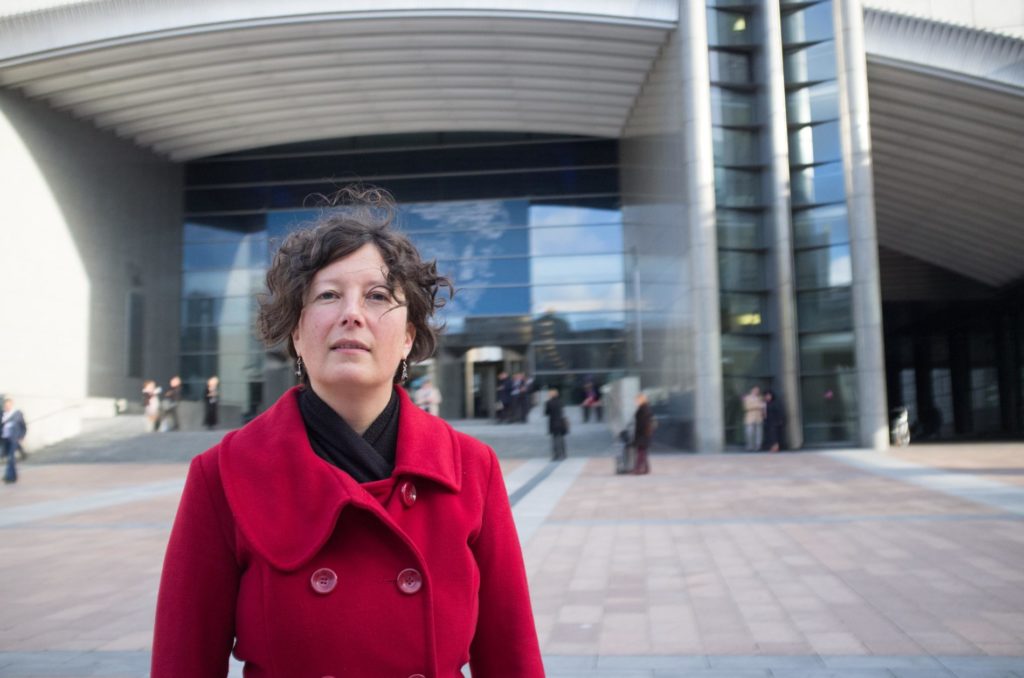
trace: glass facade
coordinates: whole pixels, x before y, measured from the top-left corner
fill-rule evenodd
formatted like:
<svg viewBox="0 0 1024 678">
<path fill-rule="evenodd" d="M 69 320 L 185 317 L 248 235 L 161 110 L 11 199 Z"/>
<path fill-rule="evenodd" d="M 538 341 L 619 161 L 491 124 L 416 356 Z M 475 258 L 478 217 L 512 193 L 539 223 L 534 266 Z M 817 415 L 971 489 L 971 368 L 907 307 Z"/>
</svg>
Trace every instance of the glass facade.
<svg viewBox="0 0 1024 678">
<path fill-rule="evenodd" d="M 500 369 L 528 372 L 538 384 L 564 387 L 570 402 L 586 380 L 602 382 L 625 373 L 625 304 L 622 219 L 617 186 L 617 141 L 525 135 L 404 135 L 273 148 L 195 162 L 187 166 L 187 214 L 184 233 L 181 372 L 189 395 L 198 398 L 208 375 L 219 374 L 225 400 L 253 413 L 268 405 L 274 393 L 266 393 L 267 369 L 281 369 L 282 356 L 267 352 L 253 337 L 256 303 L 273 250 L 289 232 L 316 219 L 323 211 L 310 207 L 310 196 L 330 193 L 336 184 L 323 176 L 359 176 L 362 182 L 388 188 L 400 202 L 399 228 L 408 234 L 426 258 L 437 260 L 440 271 L 452 277 L 459 291 L 440 315 L 447 328 L 431 370 L 444 394 L 444 414 L 453 418 L 490 411 L 489 383 Z"/>
<path fill-rule="evenodd" d="M 851 443 L 856 437 L 857 399 L 852 304 L 852 275 L 842 150 L 840 139 L 837 70 L 832 1 L 826 0 L 812 3 L 781 2 L 784 77 L 786 82 L 797 317 L 798 326 L 804 439 L 806 444 Z"/>
<path fill-rule="evenodd" d="M 751 4 L 726 8 L 720 1 L 708 5 L 709 52 L 713 126 L 712 133 L 715 170 L 715 195 L 719 256 L 720 312 L 725 442 L 734 445 L 743 443 L 741 399 L 754 383 L 769 388 L 772 382 L 770 352 L 773 319 L 768 311 L 769 284 L 766 275 L 768 254 L 765 231 L 764 163 L 762 146 L 763 121 L 760 115 L 763 76 L 761 66 L 760 11 Z"/>
</svg>

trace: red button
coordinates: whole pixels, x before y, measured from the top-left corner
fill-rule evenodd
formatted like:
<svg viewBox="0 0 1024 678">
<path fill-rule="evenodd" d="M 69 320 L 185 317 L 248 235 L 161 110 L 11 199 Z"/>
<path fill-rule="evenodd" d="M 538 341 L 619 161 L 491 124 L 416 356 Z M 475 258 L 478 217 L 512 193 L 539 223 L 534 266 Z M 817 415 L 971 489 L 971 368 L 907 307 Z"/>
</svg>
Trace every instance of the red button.
<svg viewBox="0 0 1024 678">
<path fill-rule="evenodd" d="M 317 593 L 325 595 L 333 591 L 337 584 L 337 576 L 335 572 L 328 568 L 322 568 L 315 571 L 311 578 L 311 586 Z"/>
<path fill-rule="evenodd" d="M 417 499 L 417 491 L 415 486 L 411 481 L 406 481 L 401 484 L 399 490 L 403 504 L 407 507 L 412 507 L 415 503 Z"/>
<path fill-rule="evenodd" d="M 411 568 L 403 569 L 398 575 L 397 582 L 398 588 L 404 593 L 410 595 L 417 593 L 421 589 L 423 581 L 421 573 L 415 569 Z"/>
</svg>

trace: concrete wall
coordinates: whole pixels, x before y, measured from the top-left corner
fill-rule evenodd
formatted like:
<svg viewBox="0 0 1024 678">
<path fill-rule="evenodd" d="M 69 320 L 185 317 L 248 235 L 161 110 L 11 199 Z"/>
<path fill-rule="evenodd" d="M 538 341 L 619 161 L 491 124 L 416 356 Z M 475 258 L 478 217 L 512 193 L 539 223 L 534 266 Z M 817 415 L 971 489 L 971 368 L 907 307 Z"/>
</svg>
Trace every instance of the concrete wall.
<svg viewBox="0 0 1024 678">
<path fill-rule="evenodd" d="M 11 90 L 0 91 L 0 296 L 3 300 L 4 331 L 0 333 L 0 391 L 15 396 L 30 425 L 30 449 L 77 433 L 82 417 L 113 414 L 112 398 L 138 399 L 142 379 L 128 376 L 128 292 L 140 292 L 144 300 L 142 375 L 165 382 L 175 372 L 179 342 L 182 196 L 182 168 Z"/>
</svg>

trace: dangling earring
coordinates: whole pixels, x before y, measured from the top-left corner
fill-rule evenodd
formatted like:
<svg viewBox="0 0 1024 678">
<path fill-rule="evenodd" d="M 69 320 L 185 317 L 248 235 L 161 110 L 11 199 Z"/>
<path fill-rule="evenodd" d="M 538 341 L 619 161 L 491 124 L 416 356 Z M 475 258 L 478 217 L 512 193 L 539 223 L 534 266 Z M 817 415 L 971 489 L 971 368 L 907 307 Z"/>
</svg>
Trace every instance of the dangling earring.
<svg viewBox="0 0 1024 678">
<path fill-rule="evenodd" d="M 399 383 L 403 383 L 408 379 L 407 361 L 404 357 L 401 362 L 401 373 Z"/>
<path fill-rule="evenodd" d="M 299 356 L 296 361 L 295 375 L 301 382 L 303 379 L 303 364 L 301 356 Z"/>
</svg>

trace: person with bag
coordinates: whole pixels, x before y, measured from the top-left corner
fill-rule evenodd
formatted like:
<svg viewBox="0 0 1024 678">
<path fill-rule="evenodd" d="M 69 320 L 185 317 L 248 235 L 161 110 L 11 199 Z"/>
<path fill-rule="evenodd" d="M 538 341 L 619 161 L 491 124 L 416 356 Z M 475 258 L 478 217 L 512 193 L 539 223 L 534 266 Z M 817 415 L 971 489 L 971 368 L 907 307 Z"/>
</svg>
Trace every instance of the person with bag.
<svg viewBox="0 0 1024 678">
<path fill-rule="evenodd" d="M 635 413 L 634 436 L 634 443 L 636 450 L 636 464 L 632 473 L 637 475 L 648 474 L 650 471 L 648 459 L 648 450 L 657 424 L 655 420 L 653 412 L 646 395 L 641 392 L 636 398 L 637 409 Z"/>
<path fill-rule="evenodd" d="M 552 461 L 559 461 L 567 458 L 565 438 L 569 431 L 569 422 L 565 415 L 564 407 L 557 388 L 551 388 L 548 394 L 548 399 L 545 405 L 545 414 L 548 418 L 548 427 L 552 440 Z"/>
</svg>

